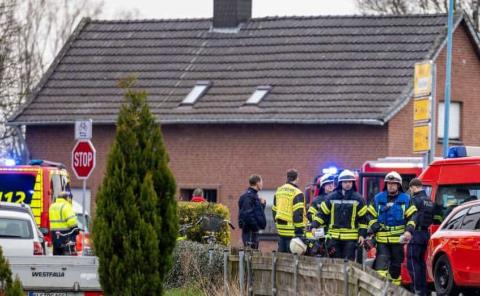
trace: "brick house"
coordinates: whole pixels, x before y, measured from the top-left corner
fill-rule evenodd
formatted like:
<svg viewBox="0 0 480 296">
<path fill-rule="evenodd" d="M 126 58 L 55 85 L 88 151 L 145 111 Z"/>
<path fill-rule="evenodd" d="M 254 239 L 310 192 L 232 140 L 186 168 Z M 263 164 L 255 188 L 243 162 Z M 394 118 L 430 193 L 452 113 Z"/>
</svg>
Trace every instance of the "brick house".
<svg viewBox="0 0 480 296">
<path fill-rule="evenodd" d="M 213 19 L 115 21 L 83 20 L 72 35 L 22 109 L 10 119 L 9 124 L 26 126 L 26 140 L 31 158 L 42 158 L 70 164 L 70 153 L 74 145 L 73 124 L 76 119 L 92 118 L 94 125 L 92 140 L 97 150 L 97 167 L 88 183 L 93 200 L 105 170 L 106 157 L 114 136 L 116 115 L 124 99 L 116 81 L 133 74 L 138 78 L 136 88 L 147 90 L 150 107 L 161 124 L 180 198 L 188 198 L 193 188 L 206 188 L 209 199 L 227 205 L 236 224 L 238 197 L 247 186 L 247 177 L 255 172 L 264 176 L 264 196 L 271 202 L 274 189 L 284 182 L 286 169 L 298 168 L 302 188 L 321 168 L 333 164 L 345 168 L 359 168 L 364 161 L 387 156 L 412 156 L 412 106 L 411 98 L 414 63 L 431 58 L 437 63 L 437 100 L 443 101 L 447 15 L 276 17 L 251 19 L 251 0 L 215 0 Z M 462 14 L 455 19 L 452 92 L 453 110 L 452 121 L 452 141 L 480 146 L 480 123 L 477 119 L 480 109 L 480 39 L 469 19 Z M 239 234 L 235 231 L 232 242 L 239 245 Z M 81 187 L 80 182 L 73 180 L 73 186 Z"/>
</svg>

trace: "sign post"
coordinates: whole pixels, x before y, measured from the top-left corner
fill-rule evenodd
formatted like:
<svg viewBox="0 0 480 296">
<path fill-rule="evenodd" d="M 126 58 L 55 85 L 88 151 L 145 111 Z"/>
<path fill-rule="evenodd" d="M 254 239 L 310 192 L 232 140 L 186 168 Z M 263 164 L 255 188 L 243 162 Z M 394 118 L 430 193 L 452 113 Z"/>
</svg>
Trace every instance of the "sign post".
<svg viewBox="0 0 480 296">
<path fill-rule="evenodd" d="M 433 160 L 435 153 L 435 128 L 433 124 L 435 116 L 435 64 L 430 60 L 415 64 L 413 89 L 413 103 L 414 107 L 413 118 L 413 153 L 424 153 L 424 168 Z"/>
<path fill-rule="evenodd" d="M 85 228 L 87 222 L 85 213 L 86 185 L 86 181 L 92 173 L 96 163 L 96 152 L 94 147 L 90 140 L 79 140 L 74 147 L 72 151 L 72 168 L 74 172 L 78 179 L 83 180 L 82 212 L 83 222 Z M 82 244 L 82 254 L 83 252 L 85 243 L 84 239 L 85 237 L 83 235 Z"/>
</svg>

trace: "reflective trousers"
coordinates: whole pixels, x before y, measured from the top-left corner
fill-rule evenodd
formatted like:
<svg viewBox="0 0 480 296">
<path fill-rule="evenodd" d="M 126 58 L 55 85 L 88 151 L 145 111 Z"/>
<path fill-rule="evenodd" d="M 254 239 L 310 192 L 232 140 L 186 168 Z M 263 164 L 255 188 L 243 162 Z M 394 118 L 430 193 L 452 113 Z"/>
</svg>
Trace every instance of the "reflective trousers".
<svg viewBox="0 0 480 296">
<path fill-rule="evenodd" d="M 391 282 L 399 286 L 401 283 L 401 265 L 404 259 L 404 248 L 403 244 L 391 244 L 377 243 L 377 250 L 374 268 L 380 275 L 389 279 L 393 281 Z"/>
</svg>

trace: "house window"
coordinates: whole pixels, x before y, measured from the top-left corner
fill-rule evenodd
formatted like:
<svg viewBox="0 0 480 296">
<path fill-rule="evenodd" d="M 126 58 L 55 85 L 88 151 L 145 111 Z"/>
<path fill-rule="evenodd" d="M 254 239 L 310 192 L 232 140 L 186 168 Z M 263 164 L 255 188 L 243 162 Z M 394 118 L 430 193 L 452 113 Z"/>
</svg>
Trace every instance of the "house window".
<svg viewBox="0 0 480 296">
<path fill-rule="evenodd" d="M 204 193 L 204 197 L 208 202 L 212 202 L 216 203 L 217 201 L 217 189 L 208 189 L 202 188 L 202 189 Z M 181 188 L 180 191 L 180 200 L 185 201 L 189 201 L 192 199 L 195 188 Z"/>
<path fill-rule="evenodd" d="M 262 190 L 258 193 L 259 197 L 266 199 L 266 203 L 265 212 L 267 224 L 265 230 L 262 230 L 259 232 L 264 233 L 277 233 L 272 213 L 273 200 L 276 190 Z"/>
<path fill-rule="evenodd" d="M 449 139 L 460 139 L 460 133 L 461 111 L 461 104 L 458 102 L 450 102 L 449 123 Z M 438 107 L 438 117 L 437 132 L 438 138 L 443 139 L 444 135 L 444 119 L 445 107 L 443 102 L 439 102 Z"/>
<path fill-rule="evenodd" d="M 185 98 L 182 102 L 181 105 L 191 105 L 195 104 L 198 99 L 205 94 L 208 89 L 211 85 L 211 81 L 198 81 L 197 83 L 187 96 Z"/>
<path fill-rule="evenodd" d="M 271 88 L 271 86 L 258 86 L 254 92 L 246 102 L 247 105 L 256 105 L 270 92 Z"/>
</svg>

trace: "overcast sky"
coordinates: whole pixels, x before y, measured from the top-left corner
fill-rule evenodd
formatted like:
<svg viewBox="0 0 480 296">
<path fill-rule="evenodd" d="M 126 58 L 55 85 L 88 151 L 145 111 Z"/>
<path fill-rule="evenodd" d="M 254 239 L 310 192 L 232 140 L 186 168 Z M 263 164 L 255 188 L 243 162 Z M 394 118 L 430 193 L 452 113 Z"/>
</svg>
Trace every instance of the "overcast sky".
<svg viewBox="0 0 480 296">
<path fill-rule="evenodd" d="M 139 14 L 140 18 L 207 18 L 212 16 L 213 12 L 213 0 L 175 0 L 171 1 L 163 0 L 104 0 L 105 5 L 103 18 L 108 19 L 122 10 L 130 10 L 135 11 Z M 253 17 L 296 15 L 336 15 L 341 14 L 345 15 L 358 13 L 355 4 L 355 0 L 252 0 L 253 4 Z"/>
</svg>

